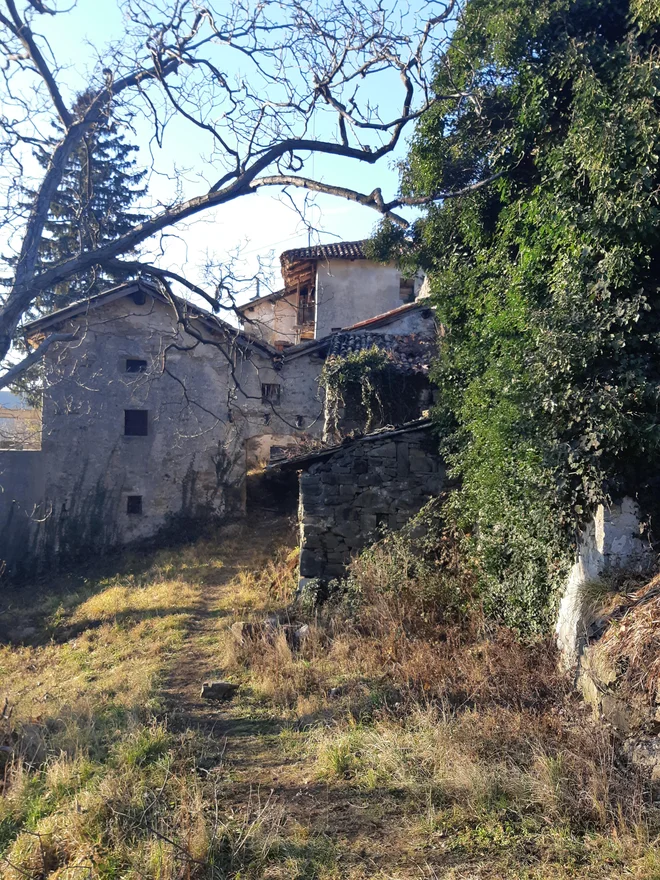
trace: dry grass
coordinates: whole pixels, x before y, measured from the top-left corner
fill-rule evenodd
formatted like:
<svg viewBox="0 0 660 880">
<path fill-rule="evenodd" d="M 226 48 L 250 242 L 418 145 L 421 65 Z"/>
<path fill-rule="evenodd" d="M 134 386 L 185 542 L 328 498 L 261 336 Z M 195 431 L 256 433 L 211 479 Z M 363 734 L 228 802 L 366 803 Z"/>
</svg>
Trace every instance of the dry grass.
<svg viewBox="0 0 660 880">
<path fill-rule="evenodd" d="M 355 567 L 360 592 L 325 614 L 287 611 L 296 579 L 296 556 L 286 544 L 273 552 L 245 532 L 146 557 L 122 557 L 114 573 L 75 572 L 36 591 L 4 597 L 0 619 L 6 633 L 36 629 L 20 644 L 0 646 L 0 677 L 10 704 L 1 723 L 0 877 L 39 880 L 208 880 L 212 878 L 346 880 L 412 878 L 515 878 L 519 880 L 632 877 L 641 880 L 660 878 L 656 815 L 645 785 L 623 763 L 608 732 L 594 724 L 557 672 L 552 646 L 544 640 L 522 646 L 505 628 L 490 628 L 448 583 L 419 578 L 400 561 L 373 552 Z M 170 712 L 173 682 L 189 673 L 200 677 L 212 668 L 243 685 L 235 703 L 210 715 L 212 724 Z M 254 625 L 240 643 L 230 626 L 238 620 Z M 304 622 L 309 626 L 302 641 L 293 635 Z"/>
</svg>

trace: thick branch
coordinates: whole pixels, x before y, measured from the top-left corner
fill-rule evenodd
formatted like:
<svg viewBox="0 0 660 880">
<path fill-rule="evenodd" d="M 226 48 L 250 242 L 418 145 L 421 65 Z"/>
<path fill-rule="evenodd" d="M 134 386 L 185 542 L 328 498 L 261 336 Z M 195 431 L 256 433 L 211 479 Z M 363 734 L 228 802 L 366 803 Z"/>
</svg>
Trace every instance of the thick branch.
<svg viewBox="0 0 660 880">
<path fill-rule="evenodd" d="M 0 376 L 0 389 L 1 389 L 12 383 L 16 378 L 31 366 L 39 361 L 46 351 L 49 348 L 55 343 L 60 342 L 69 341 L 76 337 L 74 333 L 55 333 L 47 337 L 29 354 L 19 362 L 13 366 Z"/>
</svg>

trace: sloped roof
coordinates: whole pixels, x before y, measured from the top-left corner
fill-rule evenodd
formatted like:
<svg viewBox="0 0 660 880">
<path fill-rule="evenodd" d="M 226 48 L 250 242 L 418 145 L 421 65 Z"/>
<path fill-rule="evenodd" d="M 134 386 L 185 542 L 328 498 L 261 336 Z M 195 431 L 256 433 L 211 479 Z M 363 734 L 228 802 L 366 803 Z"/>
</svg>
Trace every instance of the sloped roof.
<svg viewBox="0 0 660 880">
<path fill-rule="evenodd" d="M 407 312 L 418 310 L 428 310 L 428 304 L 417 301 L 402 305 L 388 312 L 343 328 L 340 333 L 344 334 L 353 331 L 361 331 L 363 327 L 369 326 L 373 328 L 384 327 L 393 322 Z M 283 356 L 285 361 L 301 355 L 311 353 L 317 350 L 325 351 L 336 333 L 314 340 L 309 340 L 287 348 Z"/>
<path fill-rule="evenodd" d="M 22 332 L 26 339 L 51 330 L 66 321 L 89 314 L 101 306 L 140 291 L 167 305 L 172 305 L 158 288 L 142 279 L 127 282 L 75 303 L 22 326 Z M 191 315 L 205 323 L 208 328 L 214 331 L 229 335 L 240 344 L 245 346 L 259 348 L 271 355 L 277 355 L 278 351 L 265 343 L 247 335 L 231 325 L 212 314 L 179 297 L 174 297 L 175 301 Z"/>
<path fill-rule="evenodd" d="M 328 358 L 332 357 L 343 358 L 352 353 L 358 353 L 375 347 L 382 351 L 387 352 L 393 365 L 398 371 L 408 374 L 428 375 L 429 369 L 436 352 L 436 341 L 413 334 L 403 335 L 387 335 L 383 334 L 342 332 L 335 334 L 331 337 L 327 354 Z"/>
<path fill-rule="evenodd" d="M 368 259 L 364 250 L 365 240 L 340 242 L 293 249 L 285 251 L 280 255 L 281 265 L 288 265 L 295 262 L 313 260 L 328 260 L 333 259 L 356 260 Z"/>
<path fill-rule="evenodd" d="M 266 470 L 284 470 L 293 469 L 300 470 L 320 460 L 328 458 L 335 454 L 368 442 L 391 438 L 402 434 L 433 429 L 434 424 L 427 416 L 393 428 L 382 428 L 359 437 L 346 438 L 340 443 L 294 457 L 278 459 L 268 464 Z"/>
<path fill-rule="evenodd" d="M 242 314 L 258 304 L 269 301 L 275 301 L 285 296 L 287 292 L 285 288 L 254 298 L 236 307 L 237 311 Z"/>
</svg>

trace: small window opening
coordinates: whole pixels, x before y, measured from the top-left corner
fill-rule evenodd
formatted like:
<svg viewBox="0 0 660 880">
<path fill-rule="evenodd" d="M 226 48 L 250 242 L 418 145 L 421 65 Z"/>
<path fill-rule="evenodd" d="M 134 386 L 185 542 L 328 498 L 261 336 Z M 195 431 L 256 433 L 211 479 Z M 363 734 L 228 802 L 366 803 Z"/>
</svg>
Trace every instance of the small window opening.
<svg viewBox="0 0 660 880">
<path fill-rule="evenodd" d="M 411 302 L 414 298 L 414 279 L 408 278 L 400 277 L 400 298 L 406 303 Z"/>
<path fill-rule="evenodd" d="M 333 333 L 340 332 L 342 329 L 342 327 L 332 327 L 331 329 L 331 333 Z"/>
<path fill-rule="evenodd" d="M 298 296 L 297 319 L 297 324 L 300 326 L 310 325 L 314 323 L 315 315 L 315 289 L 305 286 L 300 288 Z"/>
<path fill-rule="evenodd" d="M 148 410 L 125 410 L 125 425 L 124 434 L 128 436 L 148 436 Z"/>
<path fill-rule="evenodd" d="M 262 383 L 261 389 L 262 399 L 262 403 L 270 403 L 276 405 L 280 404 L 281 394 L 281 385 L 272 383 Z"/>
<path fill-rule="evenodd" d="M 132 298 L 135 304 L 140 306 L 145 304 L 146 300 L 146 293 L 142 290 L 137 290 L 132 294 Z"/>
<path fill-rule="evenodd" d="M 126 372 L 131 373 L 137 373 L 146 372 L 147 366 L 147 361 L 143 359 L 130 358 L 126 360 Z"/>
<path fill-rule="evenodd" d="M 127 503 L 126 510 L 127 514 L 132 515 L 142 515 L 142 506 L 143 496 L 139 495 L 132 495 L 127 497 Z"/>
<path fill-rule="evenodd" d="M 295 424 L 296 428 L 302 428 L 303 426 L 303 416 L 299 415 L 296 416 Z"/>
<path fill-rule="evenodd" d="M 263 420 L 265 425 L 269 425 L 271 420 L 271 414 L 269 413 L 265 413 L 263 417 Z"/>
<path fill-rule="evenodd" d="M 384 513 L 376 513 L 376 523 L 377 529 L 381 531 L 387 528 L 389 519 L 388 515 Z"/>
</svg>

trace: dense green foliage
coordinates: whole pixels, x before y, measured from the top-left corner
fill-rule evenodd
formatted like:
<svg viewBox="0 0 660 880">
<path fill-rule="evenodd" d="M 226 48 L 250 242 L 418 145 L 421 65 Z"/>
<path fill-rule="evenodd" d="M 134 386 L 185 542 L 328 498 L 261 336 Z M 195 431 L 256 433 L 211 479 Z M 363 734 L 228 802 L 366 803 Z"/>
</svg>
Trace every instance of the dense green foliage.
<svg viewBox="0 0 660 880">
<path fill-rule="evenodd" d="M 651 496 L 660 464 L 660 202 L 660 4 L 653 0 L 469 0 L 447 55 L 439 60 L 435 85 L 438 95 L 469 95 L 440 101 L 420 123 L 403 177 L 403 189 L 420 196 L 466 187 L 502 172 L 502 176 L 468 195 L 434 204 L 415 228 L 414 260 L 429 272 L 434 300 L 448 333 L 435 376 L 441 391 L 437 416 L 444 429 L 444 447 L 463 483 L 454 503 L 461 522 L 472 535 L 468 542 L 488 608 L 515 625 L 527 630 L 548 625 L 578 530 L 598 502 L 626 493 Z M 401 250 L 403 238 L 386 225 L 375 244 L 379 252 Z"/>
</svg>

